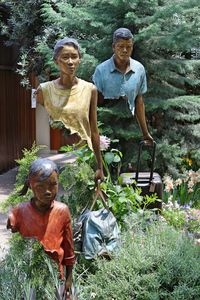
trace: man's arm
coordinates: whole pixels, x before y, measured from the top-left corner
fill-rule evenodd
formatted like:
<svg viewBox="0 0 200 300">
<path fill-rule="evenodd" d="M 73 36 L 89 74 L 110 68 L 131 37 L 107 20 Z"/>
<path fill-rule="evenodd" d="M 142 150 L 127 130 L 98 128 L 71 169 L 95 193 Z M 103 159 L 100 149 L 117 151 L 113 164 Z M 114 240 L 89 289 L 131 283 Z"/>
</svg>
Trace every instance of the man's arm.
<svg viewBox="0 0 200 300">
<path fill-rule="evenodd" d="M 142 95 L 138 95 L 136 98 L 135 103 L 136 101 L 136 109 L 135 111 L 137 120 L 142 132 L 144 141 L 151 143 L 153 142 L 153 139 L 148 130 L 146 122 L 145 113 L 145 108 L 143 99 Z"/>
<path fill-rule="evenodd" d="M 104 102 L 104 97 L 102 93 L 98 91 L 97 105 L 102 105 Z"/>
</svg>

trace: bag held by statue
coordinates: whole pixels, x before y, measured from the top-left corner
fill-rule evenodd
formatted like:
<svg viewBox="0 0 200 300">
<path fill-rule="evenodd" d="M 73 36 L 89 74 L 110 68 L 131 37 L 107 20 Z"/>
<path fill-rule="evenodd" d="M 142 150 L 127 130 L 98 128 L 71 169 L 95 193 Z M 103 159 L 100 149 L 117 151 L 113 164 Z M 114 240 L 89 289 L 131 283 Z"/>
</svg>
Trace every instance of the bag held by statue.
<svg viewBox="0 0 200 300">
<path fill-rule="evenodd" d="M 90 208 L 85 210 L 81 215 L 76 225 L 77 230 L 74 234 L 75 247 L 77 242 L 81 243 L 81 251 L 83 255 L 86 259 L 93 259 L 98 256 L 102 256 L 111 259 L 112 253 L 118 245 L 120 232 L 116 219 L 113 214 L 108 207 L 106 201 L 105 196 L 100 188 L 100 184 L 98 183 L 94 200 Z M 93 210 L 95 204 L 98 198 L 102 201 L 104 207 L 98 210 Z"/>
</svg>

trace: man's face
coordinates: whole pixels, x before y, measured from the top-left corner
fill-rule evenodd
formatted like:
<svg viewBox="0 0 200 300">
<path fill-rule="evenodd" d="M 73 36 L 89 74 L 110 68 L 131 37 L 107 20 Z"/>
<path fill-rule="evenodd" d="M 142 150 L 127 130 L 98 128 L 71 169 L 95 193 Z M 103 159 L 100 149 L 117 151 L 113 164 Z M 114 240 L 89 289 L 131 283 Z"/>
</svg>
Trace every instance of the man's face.
<svg viewBox="0 0 200 300">
<path fill-rule="evenodd" d="M 129 59 L 132 53 L 133 47 L 133 43 L 132 39 L 124 40 L 126 39 L 120 39 L 115 43 L 113 43 L 112 48 L 113 46 L 113 51 L 115 55 L 115 58 L 120 62 L 127 62 Z"/>
<path fill-rule="evenodd" d="M 50 207 L 51 203 L 55 198 L 56 195 L 58 191 L 58 176 L 56 172 L 54 170 L 51 175 L 47 178 L 41 181 L 40 178 L 39 174 L 31 177 L 30 180 L 30 185 L 34 195 L 34 197 L 37 201 L 38 205 L 41 207 Z"/>
</svg>

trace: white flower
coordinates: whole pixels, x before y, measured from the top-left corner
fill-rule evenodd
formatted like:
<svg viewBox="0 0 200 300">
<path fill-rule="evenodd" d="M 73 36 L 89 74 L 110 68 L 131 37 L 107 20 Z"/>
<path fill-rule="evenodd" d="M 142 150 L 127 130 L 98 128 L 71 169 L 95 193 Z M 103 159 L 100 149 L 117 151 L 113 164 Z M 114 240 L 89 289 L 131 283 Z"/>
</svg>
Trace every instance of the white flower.
<svg viewBox="0 0 200 300">
<path fill-rule="evenodd" d="M 91 294 L 91 298 L 95 299 L 95 298 L 97 294 L 93 292 Z"/>
<path fill-rule="evenodd" d="M 107 137 L 103 135 L 101 135 L 100 138 L 100 149 L 103 151 L 108 149 L 110 145 L 111 140 Z"/>
<path fill-rule="evenodd" d="M 174 186 L 172 177 L 170 176 L 165 176 L 163 180 L 163 181 L 165 185 L 165 191 L 167 192 L 171 192 L 169 191 L 173 190 Z"/>
<path fill-rule="evenodd" d="M 194 185 L 193 179 L 192 181 L 191 179 L 188 183 L 188 188 L 192 188 Z"/>
<path fill-rule="evenodd" d="M 174 208 L 176 209 L 180 207 L 180 206 L 176 200 L 174 203 Z"/>
<path fill-rule="evenodd" d="M 177 186 L 180 186 L 182 183 L 182 179 L 178 178 L 175 182 L 176 187 Z"/>
<path fill-rule="evenodd" d="M 167 192 L 171 192 L 169 191 L 173 190 L 173 182 L 171 181 L 169 182 L 167 182 L 166 184 L 165 191 Z"/>
</svg>

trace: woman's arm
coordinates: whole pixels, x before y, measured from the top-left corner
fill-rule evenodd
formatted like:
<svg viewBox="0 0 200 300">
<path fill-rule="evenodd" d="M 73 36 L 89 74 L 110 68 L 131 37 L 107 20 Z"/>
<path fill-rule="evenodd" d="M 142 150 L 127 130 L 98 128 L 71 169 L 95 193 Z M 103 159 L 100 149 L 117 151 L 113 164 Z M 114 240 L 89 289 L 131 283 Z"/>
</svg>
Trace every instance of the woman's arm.
<svg viewBox="0 0 200 300">
<path fill-rule="evenodd" d="M 98 128 L 97 123 L 97 90 L 95 86 L 93 86 L 91 98 L 90 111 L 89 115 L 91 131 L 91 136 L 93 148 L 97 163 L 97 168 L 95 178 L 95 180 L 101 179 L 102 181 L 104 177 L 103 171 L 102 160 L 100 149 L 100 141 Z"/>
<path fill-rule="evenodd" d="M 41 87 L 39 86 L 35 92 L 36 99 L 37 103 L 41 103 L 39 104 L 44 105 L 44 101 Z"/>
</svg>

